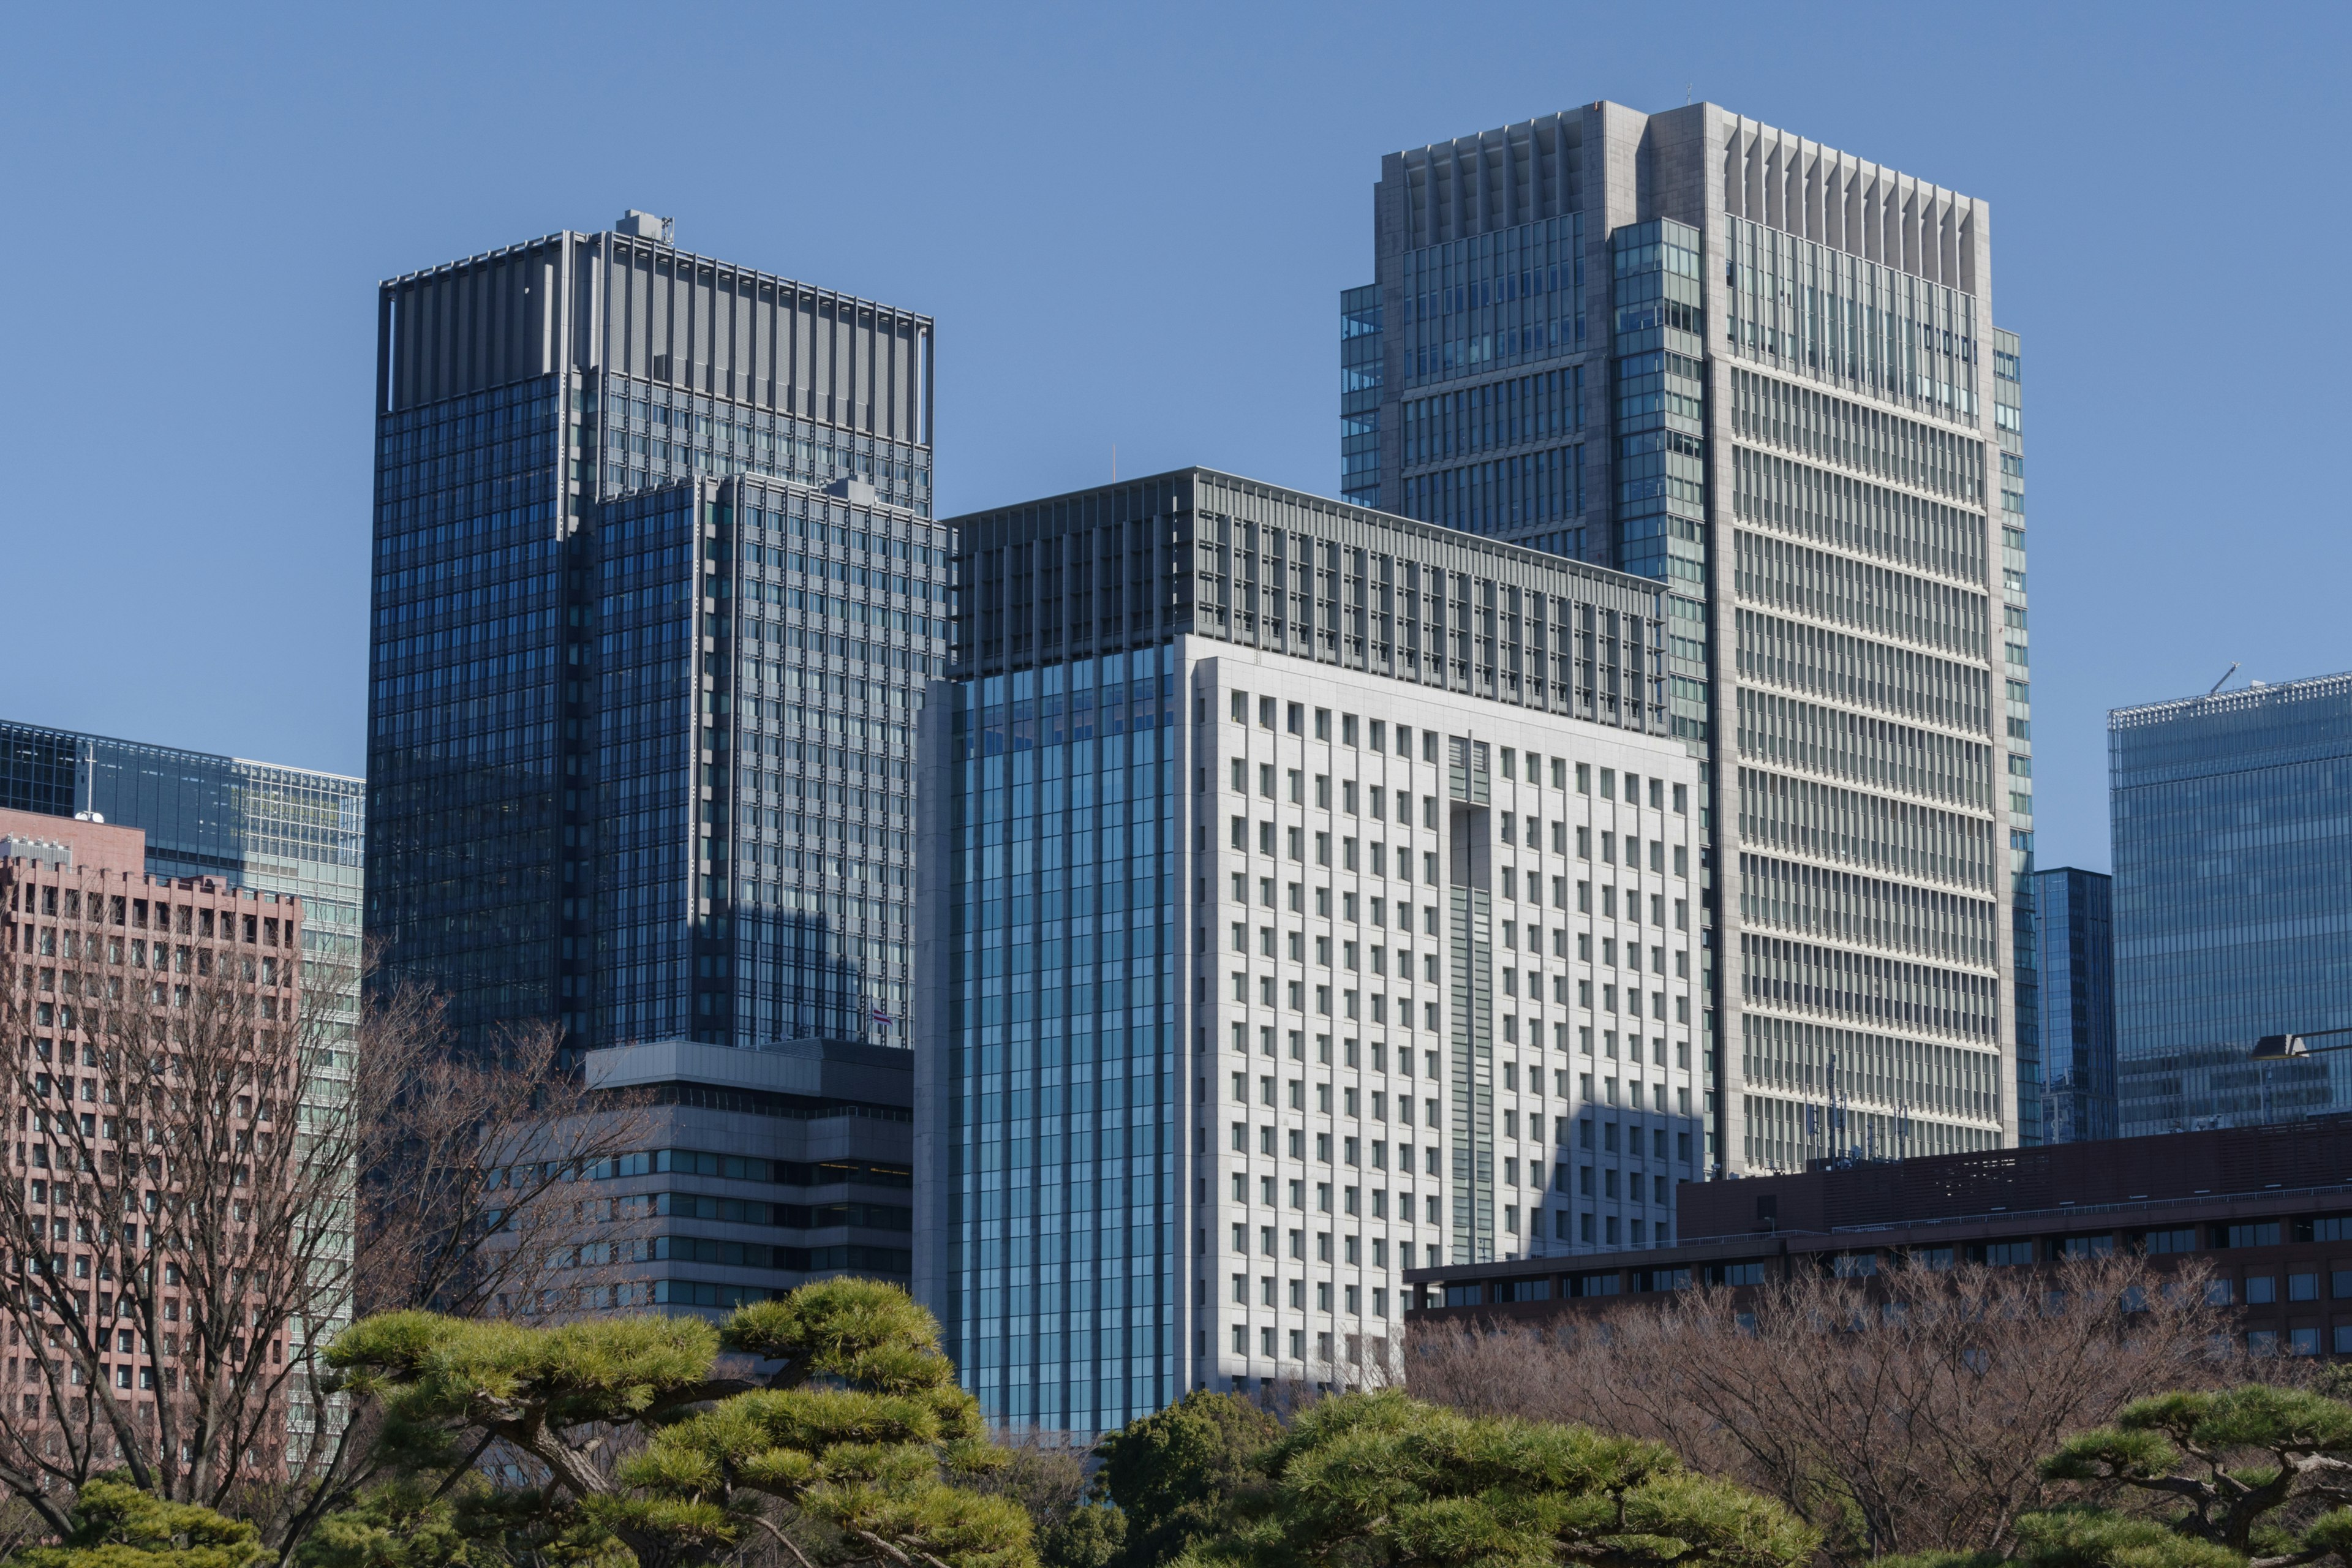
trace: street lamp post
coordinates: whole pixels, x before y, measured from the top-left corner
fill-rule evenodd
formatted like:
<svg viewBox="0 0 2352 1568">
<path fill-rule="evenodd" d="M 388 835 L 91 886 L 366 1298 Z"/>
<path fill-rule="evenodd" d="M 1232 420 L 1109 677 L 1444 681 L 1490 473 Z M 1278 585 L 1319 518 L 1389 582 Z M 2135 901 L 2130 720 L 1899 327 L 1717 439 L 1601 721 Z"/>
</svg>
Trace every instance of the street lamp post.
<svg viewBox="0 0 2352 1568">
<path fill-rule="evenodd" d="M 2263 1121 L 2269 1121 L 2267 1103 L 2268 1068 L 2271 1063 L 2308 1058 L 2317 1052 L 2352 1050 L 2352 1039 L 2337 1044 L 2312 1047 L 2307 1042 L 2312 1039 L 2352 1034 L 2352 1026 L 2302 1034 L 2286 1033 L 2261 1036 L 2247 1058 L 2263 1066 L 2262 1089 L 2263 1103 L 2262 1110 Z"/>
</svg>

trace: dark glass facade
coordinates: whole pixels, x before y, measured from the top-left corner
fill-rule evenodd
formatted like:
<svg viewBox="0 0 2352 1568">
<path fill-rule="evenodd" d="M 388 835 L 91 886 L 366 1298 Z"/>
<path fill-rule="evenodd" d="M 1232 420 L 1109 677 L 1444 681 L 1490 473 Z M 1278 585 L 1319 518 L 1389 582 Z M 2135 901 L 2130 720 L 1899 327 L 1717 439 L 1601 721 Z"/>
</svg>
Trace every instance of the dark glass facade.
<svg viewBox="0 0 2352 1568">
<path fill-rule="evenodd" d="M 379 421 L 369 724 L 370 874 L 366 928 L 394 966 L 424 974 L 449 994 L 453 1022 L 472 1036 L 498 1023 L 552 1016 L 564 817 L 560 767 L 569 648 L 567 614 L 581 599 L 565 592 L 578 501 L 562 478 L 589 405 L 577 378 L 551 375 L 383 413 Z"/>
<path fill-rule="evenodd" d="M 2109 716 L 2120 1122 L 2124 1135 L 2268 1120 L 2352 1106 L 2352 1052 L 2265 1066 L 2245 1058 L 2260 1036 L 2352 1026 L 2352 673 L 2116 710 Z"/>
<path fill-rule="evenodd" d="M 673 1037 L 740 1046 L 815 1036 L 904 1046 L 913 714 L 922 682 L 944 666 L 950 541 L 929 514 L 929 322 L 924 318 L 678 250 L 625 220 L 628 233 L 561 234 L 389 281 L 382 289 L 369 787 L 380 833 L 366 922 L 394 965 L 445 988 L 460 1030 L 478 1040 L 499 1026 L 555 1021 L 580 1048 Z"/>
<path fill-rule="evenodd" d="M 2028 891 L 2035 916 L 2035 1036 L 2050 1071 L 2042 1096 L 2044 1142 L 2063 1142 L 2116 1137 L 2116 1012 L 2111 878 L 2070 867 L 2033 873 Z"/>
<path fill-rule="evenodd" d="M 905 513 L 767 480 L 746 479 L 665 487 L 605 503 L 585 551 L 596 557 L 595 750 L 581 754 L 582 790 L 593 803 L 572 844 L 585 870 L 570 918 L 593 926 L 593 945 L 566 952 L 562 984 L 572 1025 L 598 1045 L 677 1037 L 738 1046 L 819 1037 L 907 1046 L 913 780 L 912 731 L 924 681 L 943 658 L 949 568 L 946 531 Z"/>
</svg>

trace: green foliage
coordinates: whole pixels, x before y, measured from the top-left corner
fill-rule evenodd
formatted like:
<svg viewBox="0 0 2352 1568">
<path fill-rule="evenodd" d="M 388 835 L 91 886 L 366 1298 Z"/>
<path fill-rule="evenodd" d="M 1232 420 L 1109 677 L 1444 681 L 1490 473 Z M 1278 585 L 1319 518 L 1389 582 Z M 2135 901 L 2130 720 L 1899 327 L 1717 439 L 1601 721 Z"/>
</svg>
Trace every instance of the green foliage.
<svg viewBox="0 0 2352 1568">
<path fill-rule="evenodd" d="M 1877 1568 L 1996 1568 L 2011 1562 L 2035 1568 L 2243 1568 L 2243 1559 L 2223 1548 L 2182 1536 L 2156 1521 L 2095 1509 L 2068 1508 L 2025 1514 L 2017 1519 L 2014 1557 L 2005 1558 L 2000 1552 L 1925 1552 L 1881 1559 Z"/>
<path fill-rule="evenodd" d="M 94 1477 L 79 1490 L 70 1530 L 62 1545 L 26 1550 L 14 1558 L 26 1568 L 252 1568 L 268 1554 L 254 1524 L 227 1519 L 207 1508 L 166 1502 L 111 1477 Z"/>
<path fill-rule="evenodd" d="M 1126 1519 L 1119 1510 L 1090 1492 L 1087 1452 L 1016 1437 L 998 1439 L 1004 1462 L 977 1483 L 981 1489 L 1013 1499 L 1028 1513 L 1044 1568 L 1109 1568 L 1125 1539 Z"/>
<path fill-rule="evenodd" d="M 472 1540 L 457 1526 L 455 1506 L 413 1481 L 398 1481 L 362 1494 L 352 1508 L 324 1517 L 297 1554 L 300 1568 L 486 1568 L 497 1561 L 494 1554 Z"/>
<path fill-rule="evenodd" d="M 358 1390 L 382 1399 L 393 1428 L 384 1449 L 425 1492 L 469 1468 L 490 1446 L 544 1470 L 539 1487 L 477 1489 L 437 1515 L 470 1556 L 397 1557 L 379 1517 L 338 1516 L 333 1568 L 425 1568 L 425 1563 L 491 1561 L 483 1552 L 604 1568 L 633 1552 L 641 1563 L 704 1561 L 731 1552 L 759 1531 L 785 1533 L 803 1553 L 846 1562 L 924 1560 L 934 1568 L 1033 1568 L 1031 1521 L 1017 1502 L 956 1485 L 1001 1466 L 972 1397 L 958 1385 L 930 1316 L 894 1285 L 835 1279 L 740 1310 L 721 1326 L 671 1317 L 600 1319 L 545 1329 L 403 1312 L 354 1324 L 328 1352 Z M 782 1363 L 761 1386 L 714 1377 L 720 1348 Z M 644 1445 L 615 1467 L 600 1459 L 614 1428 L 643 1434 Z M 372 1500 L 380 1514 L 404 1504 L 394 1496 Z"/>
<path fill-rule="evenodd" d="M 1097 1450 L 1104 1461 L 1100 1481 L 1123 1519 L 1118 1529 L 1119 1568 L 1157 1568 L 1180 1557 L 1193 1542 L 1226 1529 L 1228 1510 L 1236 1498 L 1265 1484 L 1259 1460 L 1280 1434 L 1279 1424 L 1265 1411 L 1240 1395 L 1195 1390 L 1157 1414 L 1139 1418 L 1101 1442 Z M 1106 1521 L 1087 1526 L 1101 1537 L 1113 1530 Z"/>
<path fill-rule="evenodd" d="M 1719 1564 L 1728 1568 L 1793 1568 L 1811 1555 L 1819 1538 L 1780 1504 L 1723 1481 L 1690 1474 L 1663 1445 L 1606 1436 L 1583 1427 L 1465 1415 L 1386 1391 L 1342 1396 L 1310 1408 L 1262 1458 L 1268 1487 L 1236 1497 L 1226 1532 L 1195 1545 L 1181 1561 L 1190 1568 L 1297 1568 L 1339 1560 L 1357 1567 L 1458 1564 L 1492 1568 L 1546 1568 L 1570 1558 L 1603 1565 Z"/>
<path fill-rule="evenodd" d="M 1122 1561 L 1128 1533 L 1126 1515 L 1118 1507 L 1106 1503 L 1089 1503 L 1076 1507 L 1039 1532 L 1039 1556 L 1044 1568 L 1112 1568 Z"/>
<path fill-rule="evenodd" d="M 2352 1405 L 2309 1390 L 2252 1384 L 2215 1392 L 2171 1393 L 2128 1405 L 2110 1426 L 2074 1435 L 2043 1464 L 2044 1478 L 2083 1483 L 2095 1495 L 2137 1495 L 2154 1505 L 2154 1517 L 2177 1540 L 2237 1555 L 2316 1557 L 2338 1551 L 2338 1540 L 2352 1542 L 2352 1519 L 2341 1511 L 2352 1496 L 2346 1468 L 2352 1463 Z"/>
<path fill-rule="evenodd" d="M 2008 1552 L 1929 1552 L 1886 1560 L 1881 1568 L 1990 1568 L 2011 1563 L 2032 1568 L 2243 1568 L 2249 1559 L 2297 1563 L 2335 1558 L 2352 1564 L 2352 1406 L 2314 1391 L 2256 1384 L 2213 1392 L 2175 1392 L 2126 1405 L 2111 1426 L 2074 1434 L 2042 1464 L 2045 1479 L 2079 1483 L 2095 1502 L 2021 1515 Z"/>
<path fill-rule="evenodd" d="M 1016 1568 L 1033 1562 L 1030 1519 L 1016 1501 L 950 1485 L 944 1476 L 973 1476 L 1003 1462 L 988 1441 L 976 1400 L 958 1384 L 929 1314 L 894 1286 L 836 1279 L 742 1310 L 728 1321 L 721 1337 L 725 1345 L 784 1363 L 774 1386 L 731 1398 L 659 1431 L 646 1448 L 622 1468 L 621 1479 L 636 1495 L 599 1501 L 604 1518 L 722 1542 L 737 1538 L 736 1516 L 760 1496 L 773 1499 L 886 1556 L 888 1547 L 929 1556 L 950 1568 Z"/>
<path fill-rule="evenodd" d="M 379 1394 L 400 1414 L 422 1424 L 462 1424 L 505 1407 L 533 1405 L 555 1426 L 596 1422 L 625 1424 L 655 1409 L 662 1396 L 699 1388 L 709 1377 L 719 1345 L 718 1331 L 698 1319 L 650 1316 L 591 1320 L 548 1329 L 531 1329 L 506 1321 L 457 1320 L 418 1310 L 363 1320 L 341 1334 L 326 1353 L 330 1364 L 348 1373 L 353 1392 Z"/>
</svg>

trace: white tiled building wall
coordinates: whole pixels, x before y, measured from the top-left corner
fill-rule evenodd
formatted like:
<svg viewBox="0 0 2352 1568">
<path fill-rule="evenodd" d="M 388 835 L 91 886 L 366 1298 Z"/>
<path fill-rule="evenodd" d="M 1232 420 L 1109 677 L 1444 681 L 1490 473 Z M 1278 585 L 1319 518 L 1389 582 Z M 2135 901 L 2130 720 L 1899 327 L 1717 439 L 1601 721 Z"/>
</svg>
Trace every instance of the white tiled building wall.
<svg viewBox="0 0 2352 1568">
<path fill-rule="evenodd" d="M 1699 768 L 1680 743 L 1187 637 L 1180 641 L 1180 688 L 1192 693 L 1181 850 L 1186 893 L 1189 1173 L 1192 1384 L 1229 1388 L 1236 1378 L 1347 1382 L 1401 1330 L 1405 1268 L 1661 1243 L 1674 1237 L 1673 1184 L 1706 1174 L 1710 1125 L 1699 921 Z M 1457 741 L 1485 751 L 1486 801 L 1458 800 L 1448 773 Z"/>
</svg>

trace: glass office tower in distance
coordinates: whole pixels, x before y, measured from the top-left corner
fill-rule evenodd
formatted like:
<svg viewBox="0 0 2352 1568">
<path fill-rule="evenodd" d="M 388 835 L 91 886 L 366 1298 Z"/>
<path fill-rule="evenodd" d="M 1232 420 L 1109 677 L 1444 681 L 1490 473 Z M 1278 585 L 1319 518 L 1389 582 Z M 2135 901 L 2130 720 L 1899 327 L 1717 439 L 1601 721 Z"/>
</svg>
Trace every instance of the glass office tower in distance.
<svg viewBox="0 0 2352 1568">
<path fill-rule="evenodd" d="M 0 720 L 0 806 L 68 818 L 87 813 L 110 825 L 139 828 L 145 836 L 145 871 L 155 878 L 218 878 L 233 888 L 298 897 L 305 906 L 305 952 L 346 966 L 359 963 L 365 827 L 363 781 L 344 775 Z"/>
<path fill-rule="evenodd" d="M 2017 1054 L 2021 988 L 2011 909 L 2032 866 L 2018 355 L 1995 325 L 1987 204 L 1703 102 L 1648 115 L 1606 101 L 1385 156 L 1373 192 L 1373 280 L 1342 294 L 1342 482 L 1354 501 L 1645 577 L 1664 595 L 1669 731 L 1698 757 L 1704 778 L 1707 945 L 1723 954 L 1709 1006 L 1726 1067 L 1715 1140 L 1730 1172 L 1801 1169 L 1811 1157 L 1958 1152 L 1998 1147 L 2030 1132 L 2034 1068 Z"/>
<path fill-rule="evenodd" d="M 2116 1137 L 2116 1016 L 2111 877 L 2074 868 L 2060 868 L 2033 873 L 2030 892 L 2035 921 L 2036 1026 L 2049 1068 L 2044 1098 L 2047 1114 L 2045 1142 L 2064 1142 Z"/>
<path fill-rule="evenodd" d="M 2196 1127 L 2233 1125 L 2352 1108 L 2352 1052 L 2266 1065 L 2246 1059 L 2261 1036 L 2352 1027 L 2352 674 L 2340 674 L 2116 710 L 2108 718 L 2120 1132 L 2126 1136 Z"/>
<path fill-rule="evenodd" d="M 945 660 L 948 533 L 930 521 L 931 322 L 923 316 L 677 248 L 667 222 L 632 212 L 608 233 L 565 232 L 389 280 L 381 287 L 369 782 L 374 812 L 367 924 L 394 966 L 444 987 L 468 1038 L 502 1025 L 559 1024 L 580 1048 L 673 1037 L 733 1045 L 820 1035 L 904 1046 L 912 705 Z"/>
<path fill-rule="evenodd" d="M 940 1315 L 957 1363 L 993 1421 L 1088 1431 L 1116 1426 L 1195 1387 L 1360 1384 L 1392 1369 L 1409 1268 L 1666 1242 L 1675 1235 L 1674 1186 L 1708 1173 L 1707 1109 L 1718 1069 L 1702 1047 L 1696 763 L 1665 730 L 1662 616 L 1655 586 L 1622 574 L 1200 468 L 957 519 L 964 575 L 954 679 L 925 713 L 916 1127 L 918 1292 Z"/>
</svg>

